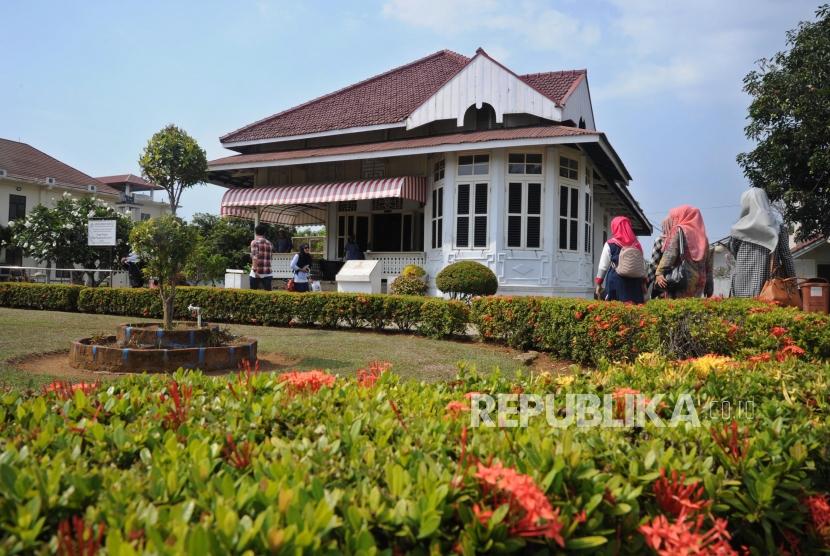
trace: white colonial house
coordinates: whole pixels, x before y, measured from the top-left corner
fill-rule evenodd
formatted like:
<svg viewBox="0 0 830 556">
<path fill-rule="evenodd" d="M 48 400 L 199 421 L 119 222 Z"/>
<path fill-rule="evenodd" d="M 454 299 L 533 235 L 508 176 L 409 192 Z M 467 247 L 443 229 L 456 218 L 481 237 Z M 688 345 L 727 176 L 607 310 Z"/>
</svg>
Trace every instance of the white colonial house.
<svg viewBox="0 0 830 556">
<path fill-rule="evenodd" d="M 596 130 L 586 70 L 562 71 L 518 75 L 479 49 L 472 58 L 444 50 L 245 126 L 220 138 L 223 146 L 239 153 L 209 162 L 210 182 L 228 187 L 221 204 L 221 214 L 290 225 L 325 224 L 328 235 L 326 259 L 340 259 L 347 236 L 354 235 L 368 257 L 381 260 L 385 279 L 394 278 L 407 263 L 424 265 L 432 281 L 441 268 L 457 260 L 476 260 L 490 267 L 498 277 L 500 293 L 571 296 L 590 296 L 594 271 L 612 216 L 628 215 L 638 234 L 649 235 L 652 227 L 629 190 L 630 175 L 603 132 Z M 287 255 L 275 255 L 274 268 L 288 277 Z"/>
</svg>

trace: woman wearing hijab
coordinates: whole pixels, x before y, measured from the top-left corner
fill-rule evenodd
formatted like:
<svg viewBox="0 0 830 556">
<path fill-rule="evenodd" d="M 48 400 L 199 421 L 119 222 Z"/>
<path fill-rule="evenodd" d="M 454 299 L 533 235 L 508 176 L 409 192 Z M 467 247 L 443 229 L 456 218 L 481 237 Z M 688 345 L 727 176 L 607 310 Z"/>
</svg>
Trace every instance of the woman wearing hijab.
<svg viewBox="0 0 830 556">
<path fill-rule="evenodd" d="M 664 253 L 664 246 L 666 238 L 665 232 L 668 228 L 667 219 L 661 224 L 661 235 L 653 242 L 651 257 L 647 265 L 647 289 L 650 289 L 652 299 L 660 298 L 664 293 L 656 283 L 657 269 Z"/>
<path fill-rule="evenodd" d="M 611 220 L 611 228 L 612 236 L 605 244 L 601 253 L 597 275 L 595 279 L 597 291 L 605 281 L 603 300 L 615 300 L 640 304 L 644 302 L 644 287 L 645 269 L 641 246 L 634 233 L 629 219 L 624 216 L 618 216 Z M 638 276 L 629 277 L 621 276 L 618 272 L 621 254 L 625 248 L 631 248 L 639 251 L 639 258 L 635 256 L 636 264 L 639 268 Z"/>
<path fill-rule="evenodd" d="M 771 208 L 767 195 L 763 189 L 753 187 L 742 194 L 740 219 L 732 226 L 729 247 L 736 261 L 736 266 L 732 278 L 730 297 L 755 297 L 759 295 L 764 284 L 769 279 L 771 256 L 775 255 L 775 264 L 779 269 L 778 273 L 781 278 L 790 278 L 795 276 L 794 263 L 789 247 L 788 231 L 777 213 Z"/>
<path fill-rule="evenodd" d="M 664 252 L 657 269 L 656 282 L 661 289 L 667 292 L 669 297 L 676 298 L 709 296 L 713 293 L 712 257 L 704 224 L 700 210 L 690 205 L 681 205 L 670 210 L 664 225 L 663 232 L 666 238 L 663 246 Z M 688 272 L 685 285 L 682 289 L 670 290 L 666 277 L 678 266 L 682 264 L 684 260 L 688 262 L 686 268 Z M 680 249 L 681 241 L 685 250 L 681 256 Z"/>
<path fill-rule="evenodd" d="M 298 253 L 295 254 L 291 261 L 290 266 L 293 272 L 294 287 L 296 292 L 309 292 L 309 280 L 310 268 L 312 261 L 311 255 L 309 253 L 309 244 L 302 244 Z"/>
</svg>

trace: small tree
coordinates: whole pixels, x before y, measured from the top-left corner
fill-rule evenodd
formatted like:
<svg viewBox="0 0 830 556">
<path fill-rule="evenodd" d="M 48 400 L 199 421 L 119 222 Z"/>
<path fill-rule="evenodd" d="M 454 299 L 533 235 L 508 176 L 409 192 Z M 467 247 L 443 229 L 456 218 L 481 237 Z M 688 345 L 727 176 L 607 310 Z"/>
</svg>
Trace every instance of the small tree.
<svg viewBox="0 0 830 556">
<path fill-rule="evenodd" d="M 184 272 L 185 276 L 196 286 L 201 282 L 208 281 L 213 285 L 224 276 L 225 269 L 229 268 L 228 262 L 228 258 L 221 254 L 214 251 L 210 243 L 200 235 L 197 235 L 197 245 L 193 250 L 185 265 Z"/>
<path fill-rule="evenodd" d="M 175 215 L 183 191 L 207 179 L 207 161 L 205 152 L 194 139 L 183 130 L 171 124 L 153 135 L 142 153 L 139 162 L 144 178 L 162 187 L 167 191 L 172 215 Z"/>
<path fill-rule="evenodd" d="M 132 225 L 130 218 L 119 213 L 99 199 L 92 197 L 74 197 L 66 192 L 57 202 L 53 209 L 39 204 L 24 219 L 11 222 L 10 227 L 12 235 L 11 243 L 42 263 L 50 264 L 54 261 L 59 267 L 71 267 L 78 264 L 87 269 L 112 268 L 129 252 L 127 241 Z M 105 248 L 88 247 L 88 222 L 90 218 L 112 219 L 116 221 L 116 238 L 117 244 L 111 252 Z M 87 273 L 89 283 L 95 285 L 103 279 L 95 280 L 94 272 Z"/>
<path fill-rule="evenodd" d="M 145 275 L 157 277 L 159 281 L 158 288 L 163 310 L 163 328 L 172 329 L 176 288 L 177 282 L 198 242 L 198 232 L 195 227 L 189 226 L 176 216 L 165 215 L 137 224 L 130 235 L 130 243 L 143 262 Z"/>
</svg>

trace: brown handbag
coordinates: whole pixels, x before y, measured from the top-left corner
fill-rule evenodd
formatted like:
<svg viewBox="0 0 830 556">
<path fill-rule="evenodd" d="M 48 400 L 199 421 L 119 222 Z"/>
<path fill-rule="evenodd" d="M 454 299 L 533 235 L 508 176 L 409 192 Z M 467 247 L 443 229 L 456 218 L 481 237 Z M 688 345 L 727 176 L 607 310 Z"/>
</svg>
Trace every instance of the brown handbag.
<svg viewBox="0 0 830 556">
<path fill-rule="evenodd" d="M 770 272 L 768 280 L 765 283 L 758 297 L 761 301 L 773 302 L 783 307 L 793 307 L 802 308 L 802 302 L 797 282 L 797 278 L 782 278 L 778 276 L 778 268 L 775 263 L 777 258 L 775 252 L 770 254 Z"/>
</svg>

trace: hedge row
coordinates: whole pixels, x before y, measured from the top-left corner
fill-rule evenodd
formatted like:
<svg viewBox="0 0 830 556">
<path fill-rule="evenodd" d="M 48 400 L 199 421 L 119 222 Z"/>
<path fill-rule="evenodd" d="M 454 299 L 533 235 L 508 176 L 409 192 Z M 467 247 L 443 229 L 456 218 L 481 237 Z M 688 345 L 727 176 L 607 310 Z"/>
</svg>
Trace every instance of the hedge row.
<svg viewBox="0 0 830 556">
<path fill-rule="evenodd" d="M 224 289 L 203 287 L 182 287 L 177 289 L 175 318 L 191 318 L 187 307 L 191 305 L 202 307 L 202 317 L 211 322 L 281 326 L 292 325 L 381 329 L 393 326 L 404 331 L 414 331 L 430 337 L 441 338 L 464 333 L 468 320 L 467 306 L 460 302 L 448 302 L 441 299 L 411 296 L 368 295 L 332 293 L 298 293 Z M 161 304 L 157 291 L 152 289 L 130 289 L 92 288 L 59 285 L 6 283 L 0 285 L 0 306 L 157 318 L 162 316 Z"/>
<path fill-rule="evenodd" d="M 777 307 L 751 300 L 695 299 L 650 302 L 641 306 L 611 302 L 599 302 L 575 299 L 519 297 L 488 297 L 474 299 L 470 317 L 485 340 L 505 344 L 518 349 L 533 349 L 549 352 L 558 357 L 591 364 L 604 360 L 633 360 L 641 352 L 655 352 L 677 359 L 699 356 L 707 353 L 746 356 L 764 354 L 772 356 L 804 349 L 811 358 L 830 359 L 830 319 L 827 315 Z"/>
</svg>

